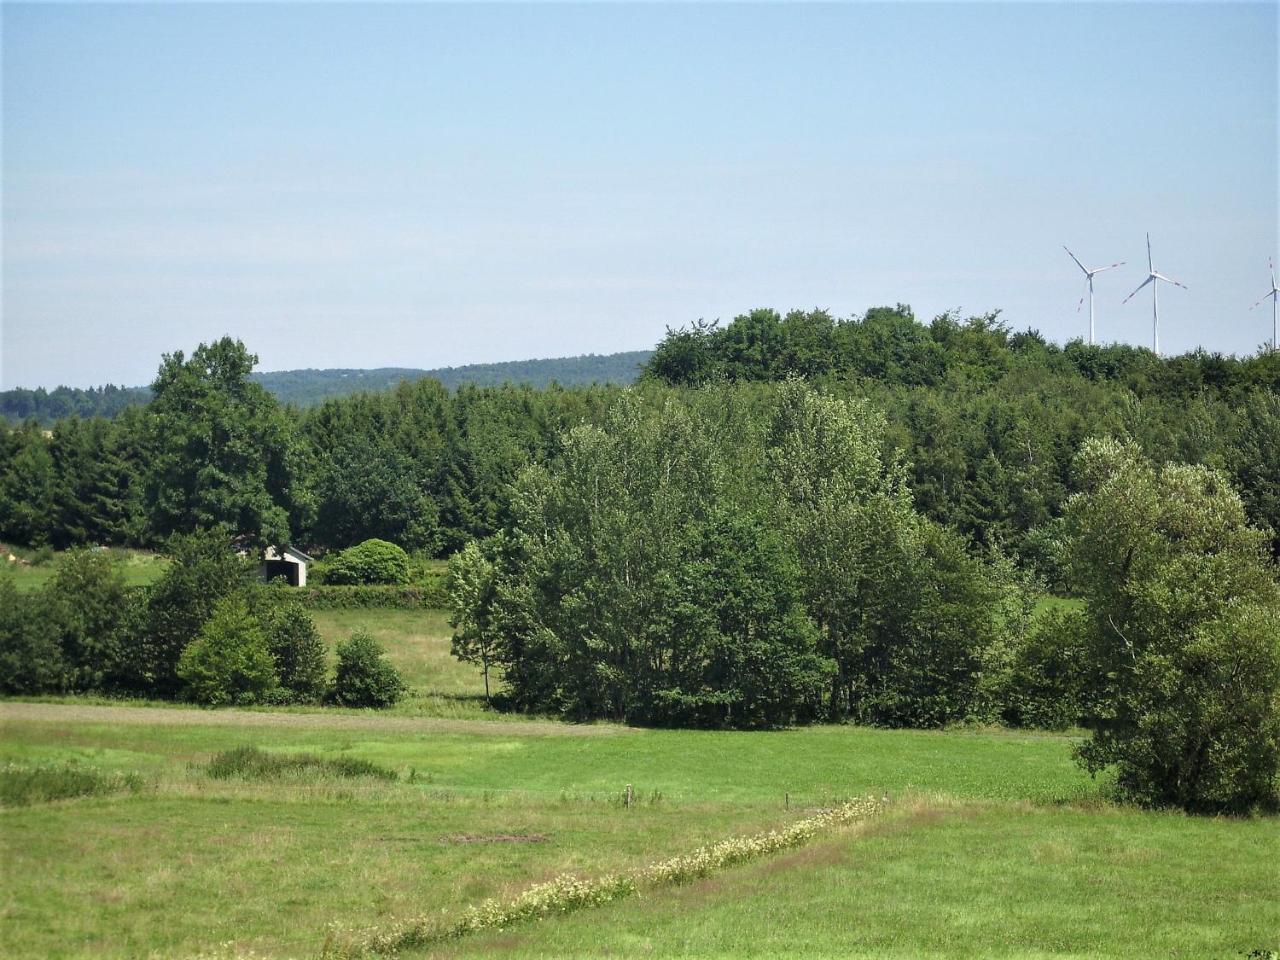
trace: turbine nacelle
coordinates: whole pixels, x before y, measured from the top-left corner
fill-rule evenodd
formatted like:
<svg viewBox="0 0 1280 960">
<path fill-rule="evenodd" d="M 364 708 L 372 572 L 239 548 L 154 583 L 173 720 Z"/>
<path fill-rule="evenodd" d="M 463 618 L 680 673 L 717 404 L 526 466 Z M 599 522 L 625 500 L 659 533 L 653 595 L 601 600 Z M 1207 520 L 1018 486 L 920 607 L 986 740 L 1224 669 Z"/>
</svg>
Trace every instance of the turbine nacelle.
<svg viewBox="0 0 1280 960">
<path fill-rule="evenodd" d="M 1148 255 L 1149 272 L 1147 278 L 1132 292 L 1122 301 L 1122 305 L 1130 300 L 1139 292 L 1148 285 L 1152 285 L 1153 309 L 1153 351 L 1159 357 L 1158 312 L 1158 297 L 1157 290 L 1159 280 L 1185 289 L 1189 289 L 1184 284 L 1155 270 L 1153 260 L 1149 232 L 1146 236 Z"/>
<path fill-rule="evenodd" d="M 1085 275 L 1088 285 L 1088 295 L 1090 306 L 1089 344 L 1094 345 L 1094 315 L 1093 292 L 1093 279 L 1096 274 L 1124 265 L 1123 261 L 1104 266 L 1091 269 L 1084 266 L 1082 262 L 1064 245 L 1063 248 Z M 1077 314 L 1083 305 L 1085 297 L 1083 295 L 1077 305 Z"/>
</svg>

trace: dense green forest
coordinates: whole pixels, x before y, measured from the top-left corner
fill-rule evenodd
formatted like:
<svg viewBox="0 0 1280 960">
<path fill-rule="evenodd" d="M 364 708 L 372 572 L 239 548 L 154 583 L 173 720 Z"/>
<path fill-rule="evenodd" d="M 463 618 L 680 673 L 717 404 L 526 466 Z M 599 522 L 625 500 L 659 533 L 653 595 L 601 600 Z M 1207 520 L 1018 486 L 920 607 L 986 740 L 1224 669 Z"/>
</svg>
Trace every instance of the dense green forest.
<svg viewBox="0 0 1280 960">
<path fill-rule="evenodd" d="M 763 403 L 786 379 L 800 377 L 833 397 L 865 399 L 886 416 L 883 444 L 906 472 L 914 504 L 928 519 L 957 531 L 977 549 L 999 549 L 1051 579 L 1056 575 L 1049 549 L 1064 501 L 1074 489 L 1069 465 L 1086 437 L 1105 436 L 1133 442 L 1153 461 L 1205 464 L 1231 476 L 1254 524 L 1280 529 L 1280 356 L 1264 353 L 1242 359 L 1201 352 L 1165 359 L 1131 346 L 1054 345 L 1032 332 L 1011 333 L 993 317 L 941 317 L 923 325 L 901 305 L 842 322 L 824 313 L 754 311 L 723 327 L 701 324 L 667 333 L 635 386 L 460 386 L 452 390 L 433 377 L 331 399 L 301 410 L 282 403 L 251 374 L 255 358 L 231 339 L 164 358 L 148 406 L 127 408 L 113 418 L 68 416 L 45 428 L 32 418 L 0 437 L 0 540 L 21 545 L 155 545 L 171 534 L 222 523 L 258 541 L 288 541 L 322 551 L 377 537 L 442 556 L 503 527 L 511 515 L 509 487 L 524 466 L 556 456 L 568 426 L 602 422 L 621 396 L 650 408 L 699 385 L 724 384 L 739 403 Z"/>
<path fill-rule="evenodd" d="M 256 684 L 233 697 L 319 696 L 310 680 L 289 695 L 285 663 L 300 632 L 241 591 L 243 571 L 221 571 L 224 544 L 295 544 L 323 554 L 377 538 L 450 563 L 456 655 L 502 677 L 493 701 L 516 709 L 680 727 L 773 727 L 819 719 L 929 728 L 964 721 L 1091 729 L 1079 759 L 1092 770 L 1116 769 L 1119 789 L 1139 801 L 1200 811 L 1246 810 L 1272 804 L 1280 741 L 1280 599 L 1275 562 L 1280 515 L 1280 356 L 1227 357 L 1201 352 L 1165 359 L 1129 346 L 1054 345 L 1033 332 L 1012 333 L 994 316 L 917 321 L 903 305 L 843 321 L 822 313 L 754 311 L 723 327 L 701 323 L 666 334 L 633 386 L 458 386 L 427 378 L 301 407 L 282 403 L 251 375 L 257 358 L 232 338 L 163 357 L 147 403 L 110 418 L 64 418 L 47 430 L 33 419 L 0 435 L 0 540 L 25 546 L 170 545 L 172 589 L 205 605 L 166 606 L 166 586 L 137 601 L 105 603 L 110 625 L 49 638 L 82 583 L 66 582 L 31 602 L 7 599 L 14 622 L 0 625 L 0 653 L 14 665 L 55 664 L 27 690 L 106 687 L 157 695 L 189 695 L 200 665 L 182 657 L 199 636 L 221 664 L 238 638 L 261 636 Z M 1079 598 L 1082 608 L 1035 613 L 1046 592 Z M 123 637 L 114 660 L 76 637 Z"/>
<path fill-rule="evenodd" d="M 409 368 L 346 369 L 309 369 L 251 373 L 251 377 L 284 404 L 307 408 L 330 398 L 393 389 L 401 381 L 436 380 L 451 389 L 464 385 L 499 386 L 507 383 L 543 387 L 556 383 L 566 386 L 633 383 L 652 351 L 633 351 L 614 354 L 476 364 L 428 370 Z M 0 392 L 0 418 L 16 425 L 32 418 L 45 426 L 69 416 L 114 418 L 127 407 L 145 404 L 152 398 L 149 387 L 107 387 L 75 388 L 61 386 L 51 390 L 17 388 Z"/>
</svg>

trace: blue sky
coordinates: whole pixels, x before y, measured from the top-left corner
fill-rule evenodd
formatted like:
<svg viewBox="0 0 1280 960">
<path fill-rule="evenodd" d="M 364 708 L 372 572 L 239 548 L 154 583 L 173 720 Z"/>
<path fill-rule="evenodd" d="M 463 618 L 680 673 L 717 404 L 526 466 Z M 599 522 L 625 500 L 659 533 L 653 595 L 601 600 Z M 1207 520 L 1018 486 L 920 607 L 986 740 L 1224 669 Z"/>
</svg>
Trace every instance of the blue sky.
<svg viewBox="0 0 1280 960">
<path fill-rule="evenodd" d="M 3 9 L 3 386 L 150 382 L 161 354 L 231 332 L 260 355 L 262 369 L 445 365 L 650 347 L 671 326 L 763 307 L 824 307 L 843 316 L 902 301 L 926 318 L 944 310 L 991 311 L 1060 341 L 1084 333 L 1083 280 L 1060 246 L 1065 243 L 1087 263 L 1130 262 L 1096 280 L 1100 338 L 1149 343 L 1150 298 L 1119 304 L 1145 274 L 1144 231 L 1152 232 L 1157 267 L 1191 287 L 1161 290 L 1162 346 L 1252 352 L 1269 334 L 1270 312 L 1247 309 L 1268 287 L 1266 267 L 1277 246 L 1277 4 L 422 5 L 5 5 Z"/>
</svg>

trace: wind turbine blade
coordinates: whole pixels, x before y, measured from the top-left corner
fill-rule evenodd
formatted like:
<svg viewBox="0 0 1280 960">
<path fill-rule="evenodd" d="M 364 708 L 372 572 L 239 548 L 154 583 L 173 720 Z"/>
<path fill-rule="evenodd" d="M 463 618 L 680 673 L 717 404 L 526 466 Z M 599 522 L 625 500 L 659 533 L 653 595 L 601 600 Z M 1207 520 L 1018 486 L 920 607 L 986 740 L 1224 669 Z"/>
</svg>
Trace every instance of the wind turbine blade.
<svg viewBox="0 0 1280 960">
<path fill-rule="evenodd" d="M 1082 271 L 1088 276 L 1089 271 L 1085 267 L 1064 244 L 1063 248 Z"/>
<path fill-rule="evenodd" d="M 1276 295 L 1276 291 L 1273 286 L 1273 290 L 1269 292 L 1263 297 L 1249 308 L 1251 310 L 1265 302 L 1266 300 L 1274 298 Z"/>
<path fill-rule="evenodd" d="M 1178 286 L 1184 289 L 1188 289 L 1185 284 L 1165 275 L 1156 272 L 1152 275 L 1157 279 L 1162 280 Z"/>
<path fill-rule="evenodd" d="M 1079 301 L 1077 307 L 1077 313 L 1079 313 L 1082 307 L 1085 298 L 1086 297 L 1082 296 Z"/>
<path fill-rule="evenodd" d="M 1104 267 L 1096 268 L 1093 272 L 1094 274 L 1115 268 L 1126 264 L 1122 261 Z"/>
<path fill-rule="evenodd" d="M 1155 279 L 1155 275 L 1152 274 L 1130 294 L 1122 301 L 1122 305 L 1127 302 Z"/>
<path fill-rule="evenodd" d="M 1149 232 L 1146 235 L 1148 253 L 1149 273 L 1154 273 Z"/>
</svg>

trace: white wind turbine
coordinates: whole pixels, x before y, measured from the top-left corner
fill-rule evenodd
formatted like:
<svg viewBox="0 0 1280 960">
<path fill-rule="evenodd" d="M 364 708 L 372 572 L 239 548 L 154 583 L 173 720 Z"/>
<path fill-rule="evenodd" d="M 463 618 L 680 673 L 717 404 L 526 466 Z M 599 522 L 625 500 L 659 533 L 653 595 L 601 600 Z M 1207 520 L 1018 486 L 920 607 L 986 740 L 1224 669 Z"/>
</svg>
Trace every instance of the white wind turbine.
<svg viewBox="0 0 1280 960">
<path fill-rule="evenodd" d="M 1157 290 L 1159 281 L 1171 283 L 1184 289 L 1188 289 L 1185 285 L 1154 270 L 1151 251 L 1149 232 L 1147 238 L 1149 273 L 1147 277 L 1122 303 L 1126 303 L 1144 287 L 1151 283 L 1153 292 L 1153 351 L 1158 357 L 1160 354 L 1158 328 L 1158 297 Z"/>
<path fill-rule="evenodd" d="M 1271 290 L 1250 308 L 1252 310 L 1268 299 L 1272 300 L 1273 308 L 1273 329 L 1271 347 L 1272 351 L 1276 353 L 1277 347 L 1277 298 L 1280 298 L 1280 287 L 1277 287 L 1274 263 L 1269 260 L 1269 266 L 1271 270 Z"/>
<path fill-rule="evenodd" d="M 1094 292 L 1093 279 L 1096 274 L 1123 265 L 1124 261 L 1105 266 L 1092 269 L 1086 268 L 1064 244 L 1064 249 L 1086 276 L 1088 285 L 1088 297 L 1090 309 L 1089 318 L 1089 345 L 1093 345 L 1095 341 L 1094 300 Z M 1084 301 L 1083 295 L 1077 307 L 1078 313 Z"/>
</svg>

